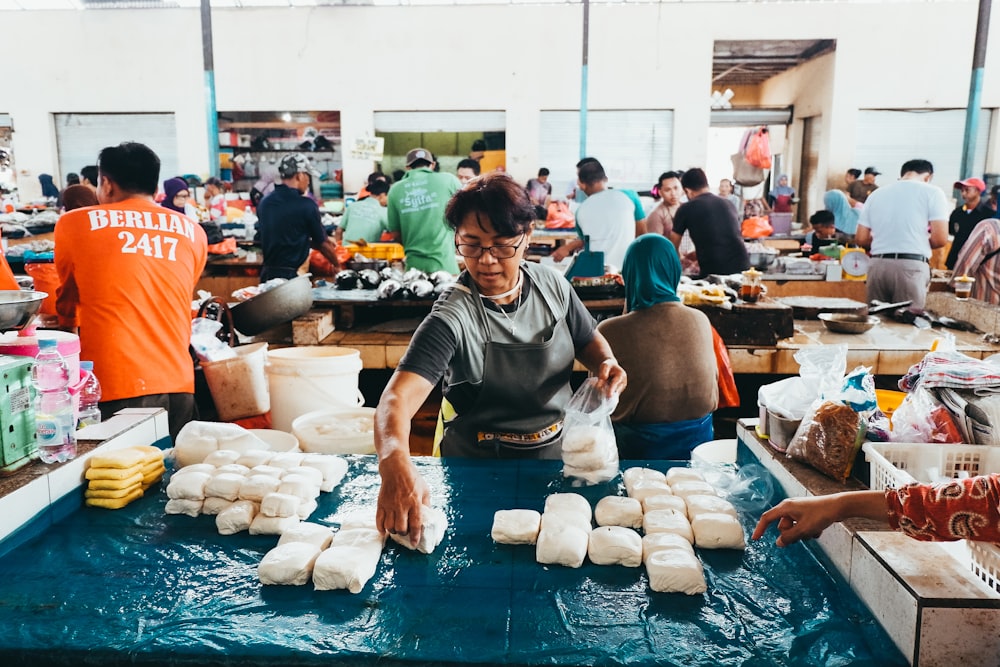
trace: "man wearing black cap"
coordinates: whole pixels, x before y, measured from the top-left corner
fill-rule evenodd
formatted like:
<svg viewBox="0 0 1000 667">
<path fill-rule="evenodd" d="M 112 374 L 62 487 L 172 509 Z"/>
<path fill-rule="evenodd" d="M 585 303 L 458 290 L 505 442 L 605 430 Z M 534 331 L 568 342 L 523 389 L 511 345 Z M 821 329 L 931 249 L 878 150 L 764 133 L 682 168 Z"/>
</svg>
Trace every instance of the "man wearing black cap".
<svg viewBox="0 0 1000 667">
<path fill-rule="evenodd" d="M 415 147 L 406 154 L 406 172 L 402 179 L 392 185 L 388 197 L 388 232 L 404 246 L 407 268 L 415 268 L 429 273 L 441 270 L 454 274 L 458 274 L 458 266 L 455 254 L 454 235 L 445 223 L 444 213 L 447 203 L 460 187 L 458 179 L 453 174 L 433 172 L 434 158 L 429 150 Z"/>
<path fill-rule="evenodd" d="M 303 196 L 309 187 L 311 176 L 318 178 L 320 174 L 302 153 L 284 155 L 277 168 L 283 183 L 276 185 L 273 191 L 262 199 L 257 209 L 258 223 L 258 236 L 263 252 L 263 263 L 260 279 L 262 283 L 274 278 L 292 279 L 298 275 L 298 270 L 308 259 L 311 247 L 317 249 L 336 268 L 340 268 L 335 251 L 336 245 L 329 239 L 321 221 L 321 217 L 317 204 L 310 198 Z"/>
<path fill-rule="evenodd" d="M 876 177 L 881 173 L 874 166 L 869 166 L 864 171 L 862 180 L 856 180 L 850 183 L 847 189 L 851 202 L 852 206 L 856 203 L 864 203 L 873 191 L 879 188 L 875 181 Z"/>
<path fill-rule="evenodd" d="M 954 269 L 960 251 L 979 222 L 985 219 L 995 217 L 996 212 L 991 208 L 987 202 L 982 201 L 982 195 L 986 189 L 986 183 L 977 177 L 971 177 L 961 181 L 957 181 L 953 184 L 953 188 L 961 191 L 961 196 L 963 203 L 954 210 L 949 217 L 948 232 L 954 237 L 945 262 L 947 269 Z"/>
</svg>

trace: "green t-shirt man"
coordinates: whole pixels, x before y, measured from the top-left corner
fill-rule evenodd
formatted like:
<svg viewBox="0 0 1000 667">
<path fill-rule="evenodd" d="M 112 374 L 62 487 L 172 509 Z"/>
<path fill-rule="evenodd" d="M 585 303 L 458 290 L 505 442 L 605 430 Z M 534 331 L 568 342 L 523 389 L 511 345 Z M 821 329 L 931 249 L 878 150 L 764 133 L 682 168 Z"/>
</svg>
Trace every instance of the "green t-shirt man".
<svg viewBox="0 0 1000 667">
<path fill-rule="evenodd" d="M 450 173 L 435 173 L 425 163 L 431 163 L 430 153 L 424 149 L 414 149 L 407 155 L 407 163 L 421 163 L 410 169 L 401 180 L 392 185 L 388 197 L 388 230 L 399 235 L 406 254 L 406 266 L 428 272 L 443 270 L 453 274 L 458 274 L 458 265 L 455 255 L 454 234 L 445 222 L 444 213 L 447 203 L 460 186 L 458 179 Z M 422 153 L 424 157 L 413 157 Z"/>
<path fill-rule="evenodd" d="M 383 231 L 387 230 L 388 213 L 386 208 L 382 206 L 377 197 L 371 196 L 349 205 L 343 216 L 342 237 L 346 244 L 362 239 L 369 243 L 379 242 Z"/>
</svg>

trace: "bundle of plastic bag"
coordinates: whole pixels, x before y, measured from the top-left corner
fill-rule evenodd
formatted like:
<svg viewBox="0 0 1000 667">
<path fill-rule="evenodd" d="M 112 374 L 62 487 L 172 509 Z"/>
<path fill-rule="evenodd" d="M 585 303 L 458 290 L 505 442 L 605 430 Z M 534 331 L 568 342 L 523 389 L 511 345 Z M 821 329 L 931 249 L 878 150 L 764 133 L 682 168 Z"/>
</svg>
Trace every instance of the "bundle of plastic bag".
<svg viewBox="0 0 1000 667">
<path fill-rule="evenodd" d="M 858 451 L 865 437 L 868 418 L 877 408 L 874 380 L 867 367 L 859 367 L 846 376 L 839 392 L 816 399 L 807 412 L 788 446 L 786 454 L 790 458 L 806 464 L 840 482 L 845 481 L 850 474 Z"/>
<path fill-rule="evenodd" d="M 597 387 L 597 378 L 588 378 L 575 393 L 567 405 L 564 423 L 562 450 L 565 477 L 572 478 L 584 484 L 596 484 L 606 482 L 617 476 L 619 471 L 619 461 L 617 443 L 610 417 L 618 403 L 618 393 L 608 396 L 604 390 Z"/>
<path fill-rule="evenodd" d="M 223 325 L 221 322 L 207 318 L 193 318 L 192 323 L 191 346 L 196 356 L 200 362 L 212 362 L 235 358 L 237 354 L 232 347 L 219 339 L 218 334 Z"/>
</svg>

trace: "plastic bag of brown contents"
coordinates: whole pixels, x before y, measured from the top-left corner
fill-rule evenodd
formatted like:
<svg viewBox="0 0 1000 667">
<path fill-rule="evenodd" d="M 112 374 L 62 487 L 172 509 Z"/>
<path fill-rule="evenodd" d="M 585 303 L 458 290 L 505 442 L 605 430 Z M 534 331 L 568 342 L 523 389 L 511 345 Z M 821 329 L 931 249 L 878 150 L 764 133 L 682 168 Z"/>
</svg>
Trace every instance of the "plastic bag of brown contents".
<svg viewBox="0 0 1000 667">
<path fill-rule="evenodd" d="M 849 405 L 836 400 L 817 400 L 810 407 L 785 452 L 789 458 L 806 464 L 840 482 L 844 482 L 850 474 L 858 451 L 865 435 L 867 421 Z"/>
</svg>

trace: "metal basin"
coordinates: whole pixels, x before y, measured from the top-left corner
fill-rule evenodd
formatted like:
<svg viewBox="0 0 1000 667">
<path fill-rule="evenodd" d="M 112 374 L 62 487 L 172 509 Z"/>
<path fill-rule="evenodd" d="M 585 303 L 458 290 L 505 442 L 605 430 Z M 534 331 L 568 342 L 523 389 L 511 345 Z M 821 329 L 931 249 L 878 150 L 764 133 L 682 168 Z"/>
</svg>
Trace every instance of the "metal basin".
<svg viewBox="0 0 1000 667">
<path fill-rule="evenodd" d="M 760 252 L 749 252 L 748 255 L 751 266 L 759 270 L 763 270 L 768 268 L 774 264 L 778 256 L 778 253 Z"/>
<path fill-rule="evenodd" d="M 230 307 L 235 328 L 244 335 L 253 336 L 279 325 L 286 323 L 308 312 L 313 302 L 312 287 L 309 274 L 305 274 L 289 280 L 275 288 Z"/>
<path fill-rule="evenodd" d="M 49 295 L 45 292 L 12 290 L 0 290 L 0 331 L 19 330 L 28 325 L 40 308 L 44 299 Z"/>
<path fill-rule="evenodd" d="M 817 316 L 831 332 L 855 334 L 865 332 L 871 329 L 880 322 L 879 318 L 872 316 L 844 313 L 821 313 Z"/>
</svg>

